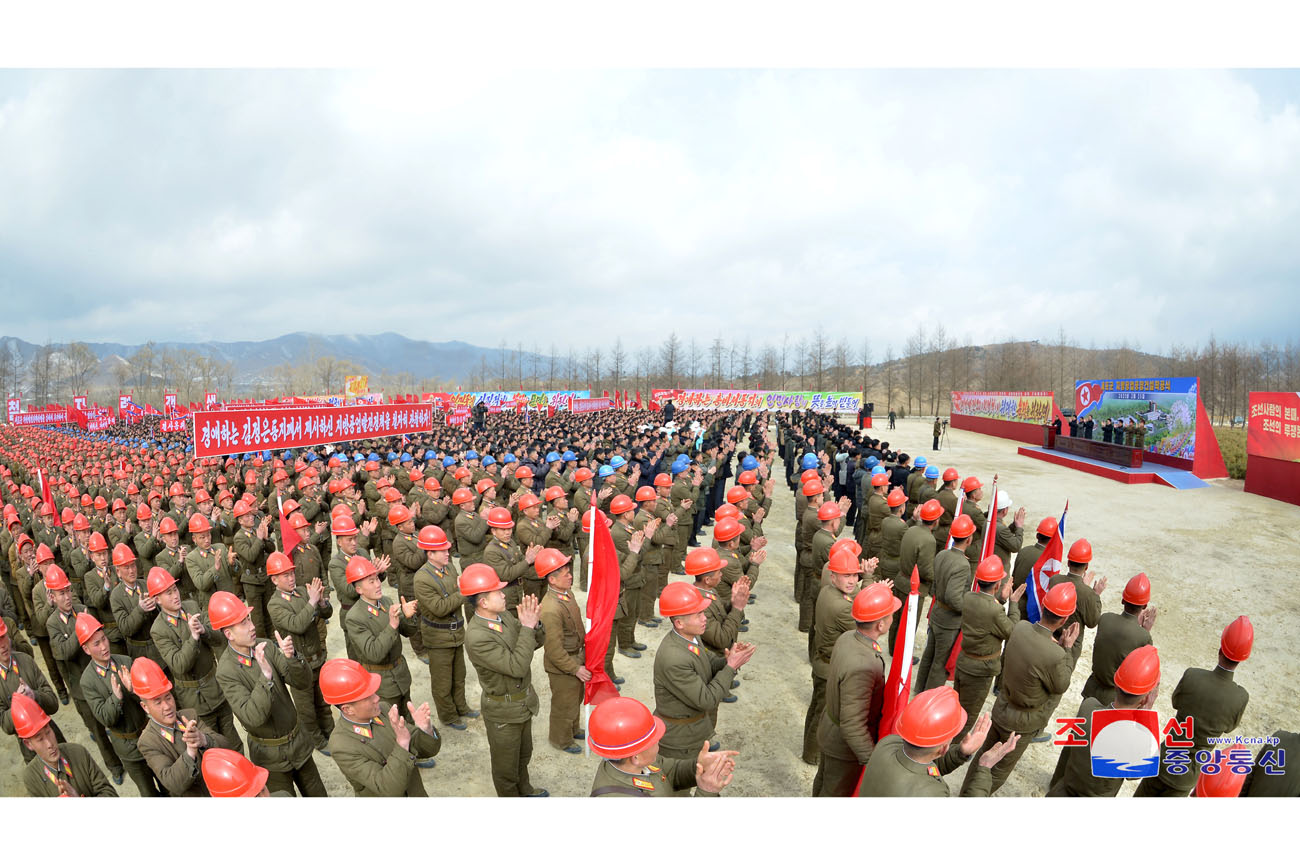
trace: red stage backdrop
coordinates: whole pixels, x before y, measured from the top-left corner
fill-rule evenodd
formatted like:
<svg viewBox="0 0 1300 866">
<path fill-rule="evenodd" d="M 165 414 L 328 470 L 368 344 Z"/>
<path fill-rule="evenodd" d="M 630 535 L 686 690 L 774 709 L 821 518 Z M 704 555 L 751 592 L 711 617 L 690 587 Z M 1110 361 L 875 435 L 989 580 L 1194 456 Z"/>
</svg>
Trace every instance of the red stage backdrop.
<svg viewBox="0 0 1300 866">
<path fill-rule="evenodd" d="M 1244 491 L 1300 505 L 1300 392 L 1252 392 L 1250 396 L 1247 425 L 1247 469 Z"/>
<path fill-rule="evenodd" d="M 1036 445 L 1043 445 L 1043 427 L 1058 415 L 1053 391 L 994 392 L 952 391 L 951 396 L 951 424 L 954 429 L 967 430 Z"/>
<path fill-rule="evenodd" d="M 261 450 L 278 450 L 369 438 L 425 432 L 431 427 L 432 407 L 426 404 L 364 405 L 342 407 L 312 406 L 271 408 L 260 407 L 198 412 L 194 414 L 194 456 L 199 458 Z"/>
</svg>

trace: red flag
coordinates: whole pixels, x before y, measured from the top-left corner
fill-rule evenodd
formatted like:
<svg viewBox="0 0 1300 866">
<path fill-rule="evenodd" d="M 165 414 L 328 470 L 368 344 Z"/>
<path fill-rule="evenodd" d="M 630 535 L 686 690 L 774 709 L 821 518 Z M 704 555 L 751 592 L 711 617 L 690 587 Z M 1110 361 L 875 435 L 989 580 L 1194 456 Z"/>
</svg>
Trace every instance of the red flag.
<svg viewBox="0 0 1300 866">
<path fill-rule="evenodd" d="M 53 513 L 53 520 L 54 526 L 63 526 L 59 512 L 54 503 L 51 490 L 48 479 L 44 474 L 42 470 L 38 467 L 37 471 L 38 475 L 38 479 L 41 491 L 41 497 L 45 505 L 49 506 Z"/>
<path fill-rule="evenodd" d="M 901 647 L 891 647 L 892 658 L 890 671 L 886 681 L 880 722 L 876 742 L 893 732 L 897 721 L 909 700 L 912 669 L 912 661 L 919 604 L 919 570 L 915 565 L 911 577 L 909 595 L 898 613 L 899 621 L 898 637 L 903 639 Z"/>
<path fill-rule="evenodd" d="M 643 408 L 642 403 L 641 392 L 637 388 L 636 393 L 636 407 L 639 409 Z"/>
<path fill-rule="evenodd" d="M 979 561 L 993 554 L 997 531 L 996 511 L 993 511 L 993 521 L 987 521 Z M 946 679 L 951 680 L 955 679 L 955 665 L 962 648 L 962 634 L 960 630 L 949 656 L 945 663 Z M 997 483 L 996 475 L 993 483 L 991 503 L 996 506 Z M 977 582 L 972 575 L 971 591 L 978 591 Z M 952 541 L 951 536 L 948 543 L 950 547 Z M 959 498 L 959 512 L 961 506 Z"/>
<path fill-rule="evenodd" d="M 612 628 L 619 597 L 621 580 L 617 555 L 612 538 L 603 516 L 593 503 L 588 519 L 593 531 L 588 553 L 589 589 L 587 597 L 586 614 L 590 624 L 585 639 L 585 654 L 592 677 L 585 685 L 584 703 L 595 705 L 608 698 L 617 697 L 618 691 L 607 675 L 603 662 L 612 636 Z"/>
<path fill-rule="evenodd" d="M 297 531 L 289 523 L 287 516 L 284 512 L 283 497 L 277 497 L 279 516 L 279 521 L 283 550 L 292 563 L 293 551 L 303 542 Z"/>
</svg>

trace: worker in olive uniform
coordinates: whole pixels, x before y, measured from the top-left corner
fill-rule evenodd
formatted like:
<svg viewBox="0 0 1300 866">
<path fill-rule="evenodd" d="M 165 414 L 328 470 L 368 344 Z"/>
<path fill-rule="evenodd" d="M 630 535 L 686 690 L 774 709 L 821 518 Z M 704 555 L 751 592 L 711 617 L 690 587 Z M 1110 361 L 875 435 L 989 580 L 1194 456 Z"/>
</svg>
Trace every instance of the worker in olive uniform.
<svg viewBox="0 0 1300 866">
<path fill-rule="evenodd" d="M 818 722 L 819 764 L 813 784 L 813 796 L 844 797 L 852 795 L 863 768 L 871 758 L 879 728 L 887 666 L 880 641 L 902 603 L 894 595 L 888 583 L 877 581 L 853 596 L 850 612 L 855 627 L 840 634 L 834 644 L 827 669 L 825 707 Z M 827 589 L 837 591 L 841 583 Z M 840 551 L 837 556 L 842 557 L 849 551 Z"/>
<path fill-rule="evenodd" d="M 1107 578 L 1101 577 L 1089 584 L 1087 579 L 1092 573 L 1087 569 L 1093 555 L 1091 546 L 1087 539 L 1079 538 L 1071 546 L 1067 555 L 1068 573 L 1058 574 L 1049 579 L 1048 589 L 1068 582 L 1074 587 L 1078 605 L 1068 624 L 1080 624 L 1080 638 L 1084 636 L 1084 629 L 1097 627 L 1101 613 L 1100 593 L 1106 588 Z M 1076 664 L 1082 652 L 1081 642 L 1076 641 L 1070 652 Z"/>
<path fill-rule="evenodd" d="M 966 725 L 966 715 L 954 690 L 946 685 L 917 695 L 902 711 L 893 734 L 881 739 L 865 768 L 857 797 L 948 797 L 952 793 L 942 778 L 968 762 L 980 750 L 977 760 L 968 767 L 967 778 L 971 783 L 963 786 L 961 796 L 977 797 L 990 795 L 990 769 L 1017 744 L 1019 738 L 1014 733 L 1008 741 L 989 748 L 986 740 L 990 727 L 988 716 L 982 717 L 962 740 L 954 741 L 957 735 Z"/>
<path fill-rule="evenodd" d="M 440 751 L 442 741 L 432 724 L 430 707 L 426 701 L 417 707 L 411 702 L 404 708 L 389 704 L 386 711 L 379 695 L 382 678 L 352 659 L 332 659 L 324 663 L 320 675 L 321 690 L 327 702 L 339 709 L 340 717 L 329 738 L 329 753 L 359 797 L 427 797 L 418 769 Z M 411 717 L 414 727 L 408 728 L 402 709 Z"/>
<path fill-rule="evenodd" d="M 1181 724 L 1185 718 L 1192 718 L 1190 760 L 1182 764 L 1165 759 L 1168 750 L 1162 747 L 1159 775 L 1142 779 L 1134 796 L 1186 796 L 1196 785 L 1200 771 L 1196 753 L 1207 750 L 1214 752 L 1208 740 L 1228 735 L 1239 726 L 1249 699 L 1246 689 L 1232 680 L 1238 665 L 1249 658 L 1253 646 L 1254 630 L 1248 617 L 1242 615 L 1228 625 L 1222 633 L 1217 664 L 1213 670 L 1187 668 L 1172 695 L 1173 717 Z M 1186 770 L 1180 774 L 1174 771 L 1177 766 Z"/>
<path fill-rule="evenodd" d="M 654 688 L 657 714 L 669 726 L 661 744 L 661 753 L 667 757 L 685 759 L 695 756 L 704 741 L 715 742 L 715 728 L 710 713 L 729 695 L 736 672 L 754 655 L 754 645 L 736 641 L 723 657 L 705 648 L 700 639 L 709 622 L 705 613 L 710 603 L 695 587 L 684 582 L 670 582 L 660 595 L 659 606 L 661 615 L 670 621 L 672 629 L 661 642 L 654 660 Z"/>
<path fill-rule="evenodd" d="M 549 742 L 556 748 L 571 754 L 580 754 L 583 750 L 575 741 L 586 737 L 580 721 L 585 685 L 591 678 L 591 673 L 585 665 L 585 628 L 582 614 L 571 592 L 573 580 L 570 557 L 556 550 L 546 548 L 539 553 L 534 564 L 537 575 L 548 580 L 548 592 L 543 596 L 539 611 L 539 618 L 544 627 L 543 666 L 549 678 L 551 694 Z"/>
<path fill-rule="evenodd" d="M 961 611 L 961 650 L 955 662 L 954 686 L 968 719 L 958 737 L 963 736 L 974 723 L 995 679 L 1001 673 L 1003 642 L 1010 637 L 1016 623 L 1004 609 L 1010 587 L 1004 580 L 1005 575 L 1000 560 L 990 555 L 976 570 L 975 589 L 965 591 Z M 1013 606 L 1027 590 L 1023 583 L 1010 597 Z"/>
<path fill-rule="evenodd" d="M 1152 644 L 1150 630 L 1156 618 L 1157 609 L 1149 606 L 1151 591 L 1150 582 L 1144 572 L 1128 580 L 1122 595 L 1123 613 L 1106 612 L 1101 615 L 1093 645 L 1092 658 L 1092 671 L 1082 690 L 1082 697 L 1094 697 L 1104 706 L 1114 700 L 1114 675 L 1123 661 L 1132 650 Z"/>
<path fill-rule="evenodd" d="M 863 566 L 854 549 L 845 546 L 852 543 L 856 549 L 856 542 L 848 538 L 837 541 L 823 569 L 829 579 L 820 580 L 814 621 L 813 644 L 810 656 L 813 689 L 805 719 L 803 752 L 802 758 L 806 764 L 819 765 L 818 729 L 826 704 L 826 679 L 835 642 L 841 634 L 853 628 L 852 601 L 857 592 Z"/>
<path fill-rule="evenodd" d="M 32 699 L 47 714 L 56 712 L 59 704 L 57 695 L 31 654 L 14 650 L 10 628 L 4 620 L 0 618 L 0 730 L 11 735 L 15 733 L 10 708 L 13 697 L 20 694 Z M 29 761 L 35 756 L 18 740 L 19 747 L 24 763 Z M 55 726 L 54 730 L 57 738 L 63 740 L 62 732 Z"/>
<path fill-rule="evenodd" d="M 240 579 L 246 600 L 253 610 L 253 623 L 258 633 L 269 634 L 270 630 L 267 606 L 269 591 L 269 580 L 265 572 L 266 557 L 275 550 L 273 540 L 268 536 L 272 517 L 268 514 L 254 527 L 256 517 L 251 506 L 241 500 L 235 503 L 233 513 L 240 526 L 232 543 L 240 565 Z"/>
<path fill-rule="evenodd" d="M 34 700 L 22 694 L 15 694 L 12 700 L 11 713 L 15 734 L 34 755 L 22 772 L 23 785 L 29 797 L 117 797 L 117 793 L 101 767 L 97 764 L 86 749 L 77 743 L 59 743 L 49 717 Z"/>
<path fill-rule="evenodd" d="M 934 559 L 934 594 L 931 604 L 927 642 L 915 677 L 917 693 L 944 685 L 947 679 L 945 667 L 959 633 L 964 597 L 972 585 L 971 570 L 965 551 L 974 530 L 973 521 L 961 514 L 950 527 L 952 546 L 939 552 Z"/>
<path fill-rule="evenodd" d="M 296 564 L 286 555 L 277 551 L 268 556 L 266 567 L 267 574 L 275 589 L 268 602 L 268 612 L 275 632 L 293 638 L 296 654 L 306 661 L 312 673 L 312 684 L 305 690 L 290 689 L 299 717 L 299 723 L 317 750 L 324 750 L 333 727 L 333 718 L 321 693 L 318 680 L 321 667 L 325 661 L 325 648 L 321 641 L 319 623 L 328 620 L 333 611 L 319 577 L 305 587 L 298 587 Z"/>
<path fill-rule="evenodd" d="M 935 548 L 933 532 L 942 513 L 942 505 L 935 499 L 929 499 L 917 509 L 918 522 L 908 527 L 902 538 L 899 555 L 899 579 L 894 581 L 894 594 L 902 601 L 908 596 L 910 588 L 910 577 L 915 567 L 919 575 L 918 610 L 923 609 L 926 598 L 933 592 Z M 898 635 L 899 624 L 897 620 L 890 628 L 890 651 L 894 653 L 900 646 Z"/>
<path fill-rule="evenodd" d="M 387 516 L 388 523 L 395 531 L 392 544 L 392 571 L 396 572 L 396 583 L 400 597 L 415 600 L 414 575 L 427 561 L 426 555 L 418 546 L 416 539 L 416 513 L 399 502 L 393 504 Z M 411 650 L 419 661 L 427 663 L 428 659 L 420 631 L 417 627 L 410 636 Z M 389 574 L 391 582 L 394 576 Z"/>
<path fill-rule="evenodd" d="M 179 586 L 168 571 L 157 569 L 150 573 L 145 585 L 150 597 L 157 602 L 160 611 L 149 631 L 157 653 L 175 678 L 175 697 L 182 707 L 192 708 L 198 715 L 198 720 L 221 734 L 226 747 L 242 751 L 243 743 L 234 724 L 233 714 L 216 681 L 216 651 L 224 648 L 226 642 L 223 636 L 205 624 L 206 610 L 199 608 L 194 600 L 182 600 Z"/>
<path fill-rule="evenodd" d="M 1153 645 L 1147 644 L 1130 652 L 1116 670 L 1110 699 L 1104 704 L 1095 696 L 1085 696 L 1075 716 L 1083 720 L 1083 733 L 1074 735 L 1091 742 L 1093 712 L 1102 708 L 1137 710 L 1151 709 L 1155 703 L 1160 676 L 1159 654 Z M 1119 793 L 1124 780 L 1120 778 L 1107 778 L 1094 775 L 1090 750 L 1087 745 L 1063 746 L 1046 796 L 1113 797 Z"/>
<path fill-rule="evenodd" d="M 232 572 L 237 556 L 234 550 L 220 543 L 213 543 L 212 523 L 202 514 L 196 513 L 190 517 L 188 525 L 194 545 L 185 558 L 185 567 L 195 591 L 189 600 L 195 603 L 199 611 L 206 610 L 207 602 L 212 593 L 220 590 L 231 592 L 236 591 L 235 580 Z"/>
<path fill-rule="evenodd" d="M 531 682 L 532 657 L 537 647 L 536 628 L 539 622 L 539 603 L 535 596 L 525 596 L 519 603 L 516 616 L 506 611 L 505 584 L 488 565 L 476 563 L 464 569 L 458 580 L 459 592 L 474 604 L 474 612 L 466 631 L 466 652 L 478 675 L 481 688 L 481 709 L 487 733 L 493 782 L 498 796 L 547 797 L 549 792 L 530 783 L 528 768 L 532 753 L 532 717 L 539 712 L 539 701 Z"/>
<path fill-rule="evenodd" d="M 907 526 L 902 517 L 906 502 L 906 494 L 900 489 L 895 489 L 885 498 L 889 512 L 881 521 L 880 542 L 876 557 L 878 561 L 878 574 L 881 580 L 888 580 L 897 585 L 899 578 L 901 546 L 902 539 L 906 532 Z"/>
<path fill-rule="evenodd" d="M 1070 582 L 1050 588 L 1044 599 L 1041 619 L 1036 624 L 1021 620 L 1014 628 L 1005 648 L 1003 685 L 992 710 L 992 728 L 980 752 L 991 752 L 1010 743 L 1014 737 L 1016 741 L 991 768 L 991 793 L 996 793 L 1014 768 L 1035 733 L 1043 729 L 1051 720 L 1051 714 L 1060 697 L 1069 687 L 1075 660 L 1070 650 L 1079 637 L 1081 626 L 1077 623 L 1066 624 L 1076 608 L 1075 587 Z M 973 768 L 967 772 L 963 785 L 963 794 L 989 782 L 988 777 Z M 1062 632 L 1059 639 L 1052 636 L 1059 628 Z"/>
<path fill-rule="evenodd" d="M 486 519 L 492 536 L 484 549 L 481 562 L 491 568 L 506 585 L 507 610 L 513 612 L 524 595 L 531 595 L 540 599 L 545 593 L 545 582 L 537 580 L 532 567 L 538 554 L 543 549 L 538 545 L 532 544 L 522 549 L 512 536 L 514 521 L 506 507 L 494 507 L 487 512 Z"/>
<path fill-rule="evenodd" d="M 208 797 L 208 792 L 200 771 L 202 753 L 210 748 L 228 748 L 229 744 L 222 735 L 201 720 L 193 708 L 178 709 L 170 680 L 159 665 L 148 657 L 133 661 L 131 668 L 132 690 L 149 720 L 140 734 L 137 744 L 140 752 L 159 783 L 171 797 Z"/>
<path fill-rule="evenodd" d="M 484 550 L 489 540 L 489 527 L 483 516 L 475 508 L 475 493 L 467 487 L 459 487 L 451 495 L 452 504 L 459 509 L 456 514 L 454 522 L 454 532 L 459 560 L 459 565 L 462 570 L 467 566 L 481 561 Z"/>
<path fill-rule="evenodd" d="M 110 592 L 110 608 L 119 633 L 132 659 L 147 656 L 161 662 L 151 640 L 151 628 L 158 614 L 157 601 L 149 597 L 135 556 L 127 546 L 119 545 L 113 552 L 112 558 L 119 582 Z"/>
<path fill-rule="evenodd" d="M 601 702 L 591 713 L 589 742 L 591 750 L 604 759 L 597 770 L 592 785 L 591 796 L 670 797 L 695 789 L 695 796 L 717 796 L 731 781 L 738 751 L 709 751 L 709 743 L 705 742 L 695 757 L 683 759 L 660 757 L 658 745 L 667 730 L 664 721 L 652 715 L 645 705 L 633 698 L 617 697 Z"/>
<path fill-rule="evenodd" d="M 349 646 L 348 656 L 382 677 L 379 695 L 382 700 L 404 712 L 410 700 L 412 679 L 406 659 L 402 651 L 402 637 L 413 633 L 419 628 L 416 616 L 417 600 L 400 597 L 397 604 L 384 597 L 384 584 L 374 563 L 358 555 L 350 560 L 347 567 L 347 580 L 358 591 L 359 599 L 348 614 L 347 642 Z"/>
<path fill-rule="evenodd" d="M 469 708 L 465 693 L 465 659 L 464 646 L 468 613 L 466 600 L 456 587 L 459 573 L 451 563 L 451 544 L 442 528 L 431 525 L 422 528 L 417 537 L 417 545 L 424 553 L 426 561 L 414 575 L 413 583 L 423 641 L 429 660 L 431 693 L 440 722 L 457 730 L 464 730 L 468 727 L 462 718 L 479 718 L 479 713 Z"/>
<path fill-rule="evenodd" d="M 228 649 L 220 655 L 216 675 L 218 683 L 233 712 L 249 735 L 249 758 L 269 772 L 267 785 L 270 790 L 292 795 L 295 786 L 305 796 L 328 796 L 313 759 L 311 739 L 299 728 L 297 711 L 287 686 L 303 690 L 311 687 L 311 674 L 308 664 L 295 655 L 292 638 L 280 636 L 274 642 L 258 638 L 251 617 L 253 609 L 231 593 L 217 592 L 209 599 L 208 614 L 212 628 L 221 632 L 228 642 Z"/>
</svg>

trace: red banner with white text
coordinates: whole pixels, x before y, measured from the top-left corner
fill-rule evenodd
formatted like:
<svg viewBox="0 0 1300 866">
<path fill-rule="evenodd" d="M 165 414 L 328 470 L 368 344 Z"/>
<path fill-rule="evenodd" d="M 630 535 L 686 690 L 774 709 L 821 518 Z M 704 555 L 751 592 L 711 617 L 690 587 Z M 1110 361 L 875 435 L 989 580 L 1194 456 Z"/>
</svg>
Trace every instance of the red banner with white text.
<svg viewBox="0 0 1300 866">
<path fill-rule="evenodd" d="M 194 412 L 194 457 L 199 458 L 262 450 L 276 450 L 429 431 L 433 408 L 427 404 L 382 405 L 283 407 L 279 408 L 257 407 Z"/>
</svg>

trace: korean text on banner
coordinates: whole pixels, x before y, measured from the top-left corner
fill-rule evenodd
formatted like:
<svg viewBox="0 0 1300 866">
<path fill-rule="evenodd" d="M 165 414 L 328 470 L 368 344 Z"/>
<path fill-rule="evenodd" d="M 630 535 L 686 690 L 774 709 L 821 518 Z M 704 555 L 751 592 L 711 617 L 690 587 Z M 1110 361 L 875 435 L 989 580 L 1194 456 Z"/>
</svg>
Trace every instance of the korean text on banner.
<svg viewBox="0 0 1300 866">
<path fill-rule="evenodd" d="M 1054 392 L 1048 391 L 1003 392 L 952 391 L 951 395 L 952 403 L 952 414 L 987 418 L 997 420 L 1041 425 L 1049 422 L 1054 416 Z"/>
<path fill-rule="evenodd" d="M 251 407 L 194 413 L 194 457 L 206 457 L 260 450 L 275 450 L 429 431 L 433 410 L 426 404 L 399 405 L 309 406 L 286 408 Z"/>
<path fill-rule="evenodd" d="M 1300 392 L 1250 392 L 1247 425 L 1247 455 L 1289 461 L 1300 461 Z"/>
</svg>

